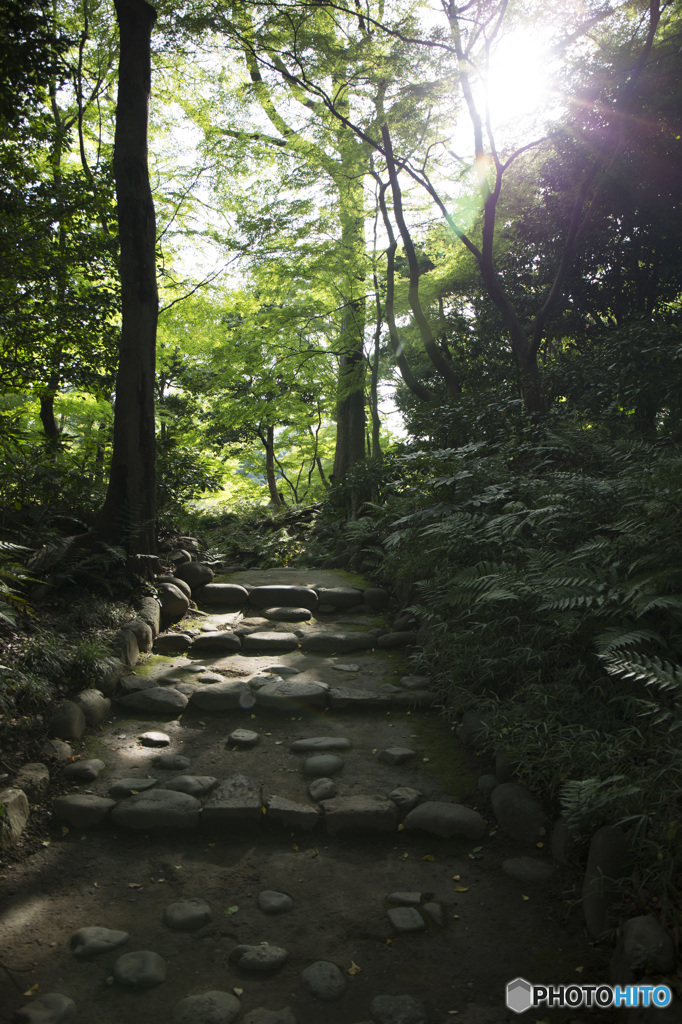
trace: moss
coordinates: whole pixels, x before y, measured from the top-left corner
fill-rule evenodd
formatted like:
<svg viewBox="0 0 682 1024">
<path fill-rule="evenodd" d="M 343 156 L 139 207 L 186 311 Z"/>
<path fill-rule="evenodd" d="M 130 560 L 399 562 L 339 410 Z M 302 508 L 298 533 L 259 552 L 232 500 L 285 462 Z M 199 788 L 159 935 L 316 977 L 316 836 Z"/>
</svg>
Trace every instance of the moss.
<svg viewBox="0 0 682 1024">
<path fill-rule="evenodd" d="M 155 654 L 148 657 L 143 661 L 136 665 L 132 674 L 144 678 L 154 674 L 162 667 L 171 666 L 177 659 L 177 655 L 161 655 Z"/>
</svg>

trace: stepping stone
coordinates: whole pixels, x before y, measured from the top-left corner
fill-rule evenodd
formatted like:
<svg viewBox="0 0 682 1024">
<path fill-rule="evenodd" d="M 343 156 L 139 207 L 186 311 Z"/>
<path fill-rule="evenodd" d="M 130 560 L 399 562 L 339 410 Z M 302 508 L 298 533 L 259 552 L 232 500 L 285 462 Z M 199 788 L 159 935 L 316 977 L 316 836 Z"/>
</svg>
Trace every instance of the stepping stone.
<svg viewBox="0 0 682 1024">
<path fill-rule="evenodd" d="M 289 1006 L 285 1008 L 275 1011 L 264 1008 L 257 1008 L 249 1012 L 243 1019 L 241 1024 L 297 1024 L 297 1020 L 293 1012 Z"/>
<path fill-rule="evenodd" d="M 260 973 L 271 973 L 281 968 L 288 959 L 289 953 L 281 947 L 267 944 L 259 945 L 238 945 L 230 952 L 229 961 L 244 970 Z"/>
<path fill-rule="evenodd" d="M 388 910 L 387 915 L 392 926 L 397 931 L 403 933 L 422 931 L 425 927 L 425 923 L 421 915 L 415 907 L 411 906 L 405 906 L 403 907 L 394 907 Z"/>
<path fill-rule="evenodd" d="M 376 646 L 377 636 L 372 632 L 350 632 L 346 633 L 326 631 L 320 631 L 308 635 L 301 641 L 301 648 L 305 651 L 316 653 L 341 654 L 359 650 L 370 650 Z"/>
<path fill-rule="evenodd" d="M 103 927 L 92 926 L 82 928 L 72 935 L 70 941 L 70 947 L 75 957 L 85 959 L 103 952 L 109 952 L 127 942 L 130 936 L 124 931 L 108 929 Z"/>
<path fill-rule="evenodd" d="M 168 633 L 158 636 L 154 642 L 154 651 L 157 653 L 183 653 L 192 645 L 193 637 L 186 633 Z"/>
<path fill-rule="evenodd" d="M 333 798 L 337 792 L 337 787 L 333 780 L 326 778 L 319 778 L 312 781 L 308 788 L 308 792 L 312 799 L 319 802 Z"/>
<path fill-rule="evenodd" d="M 246 749 L 251 748 L 258 744 L 261 738 L 257 732 L 246 729 L 236 729 L 228 736 L 228 743 L 233 746 Z"/>
<path fill-rule="evenodd" d="M 515 841 L 527 844 L 535 844 L 544 833 L 544 810 L 540 802 L 522 785 L 512 782 L 506 782 L 496 787 L 491 794 L 492 809 L 502 830 Z"/>
<path fill-rule="evenodd" d="M 551 880 L 555 873 L 552 865 L 535 857 L 523 856 L 506 859 L 502 864 L 502 869 L 504 873 L 524 883 L 545 883 Z"/>
<path fill-rule="evenodd" d="M 319 682 L 297 682 L 293 680 L 274 679 L 266 684 L 257 691 L 257 704 L 260 708 L 287 711 L 291 710 L 296 711 L 301 707 L 327 707 L 328 689 L 326 684 Z"/>
<path fill-rule="evenodd" d="M 75 794 L 57 797 L 53 805 L 54 813 L 57 818 L 65 820 L 75 827 L 87 827 L 99 824 L 108 814 L 115 805 L 115 800 L 88 794 Z"/>
<path fill-rule="evenodd" d="M 347 738 L 338 736 L 320 736 L 303 738 L 295 741 L 290 745 L 290 751 L 295 753 L 299 752 L 322 751 L 342 751 L 350 749 L 351 743 Z"/>
<path fill-rule="evenodd" d="M 248 603 L 248 593 L 245 588 L 237 584 L 209 583 L 195 591 L 194 596 L 197 603 L 225 607 L 238 608 Z"/>
<path fill-rule="evenodd" d="M 311 831 L 322 817 L 320 809 L 309 804 L 300 803 L 281 796 L 273 795 L 266 799 L 267 814 L 266 818 L 277 822 L 286 827 L 300 828 L 306 831 Z"/>
<path fill-rule="evenodd" d="M 262 814 L 262 807 L 260 783 L 241 774 L 236 774 L 222 783 L 211 795 L 205 804 L 202 814 L 202 821 L 209 824 L 217 824 L 231 822 L 238 820 L 259 820 Z"/>
<path fill-rule="evenodd" d="M 420 830 L 444 837 L 460 836 L 473 840 L 480 839 L 486 834 L 487 824 L 479 813 L 460 804 L 434 801 L 428 801 L 417 806 L 407 814 L 404 824 L 406 830 Z"/>
<path fill-rule="evenodd" d="M 136 793 L 142 792 L 151 788 L 157 784 L 158 780 L 154 778 L 138 778 L 132 777 L 122 779 L 113 783 L 109 790 L 109 795 L 115 799 L 127 798 Z"/>
<path fill-rule="evenodd" d="M 385 706 L 390 706 L 390 699 L 387 695 L 367 690 L 333 687 L 330 691 L 330 700 L 333 710 L 341 710 L 373 708 Z"/>
<path fill-rule="evenodd" d="M 145 831 L 155 828 L 170 828 L 175 829 L 196 828 L 199 821 L 200 802 L 188 794 L 166 790 L 155 789 L 133 796 L 117 805 L 112 812 L 112 820 L 117 824 L 140 831 Z"/>
<path fill-rule="evenodd" d="M 349 673 L 354 673 L 360 671 L 360 666 L 352 663 L 346 664 L 335 664 L 330 667 L 334 670 Z"/>
<path fill-rule="evenodd" d="M 277 606 L 292 607 L 303 607 L 314 611 L 317 607 L 319 600 L 317 594 L 314 590 L 305 587 L 290 585 L 255 586 L 249 593 L 249 601 L 252 606 L 261 609 L 269 608 Z"/>
<path fill-rule="evenodd" d="M 186 562 L 177 566 L 174 573 L 175 577 L 187 583 L 193 592 L 199 588 L 210 583 L 214 576 L 213 570 L 206 564 L 198 562 Z"/>
<path fill-rule="evenodd" d="M 116 699 L 120 702 L 121 696 L 125 696 L 147 689 L 154 689 L 158 687 L 158 677 L 150 677 L 147 678 L 134 675 L 129 675 L 122 678 L 119 683 L 118 692 Z"/>
<path fill-rule="evenodd" d="M 258 894 L 257 903 L 258 907 L 263 913 L 275 915 L 283 913 L 292 909 L 294 904 L 292 898 L 287 894 L 271 890 L 265 890 Z"/>
<path fill-rule="evenodd" d="M 232 1024 L 241 1013 L 241 1005 L 239 999 L 232 993 L 217 990 L 213 990 L 208 992 L 186 997 L 175 1004 L 171 1013 L 171 1024 Z"/>
<path fill-rule="evenodd" d="M 196 898 L 173 903 L 165 908 L 163 919 L 165 924 L 170 928 L 177 931 L 195 931 L 212 921 L 212 913 L 210 907 L 204 900 Z"/>
<path fill-rule="evenodd" d="M 151 763 L 155 768 L 166 770 L 182 771 L 191 767 L 191 760 L 187 756 L 176 754 L 166 754 L 155 757 Z"/>
<path fill-rule="evenodd" d="M 395 906 L 400 906 L 407 907 L 412 906 L 416 907 L 420 905 L 422 897 L 421 892 L 411 891 L 402 891 L 390 893 L 387 897 L 387 902 Z"/>
<path fill-rule="evenodd" d="M 408 646 L 415 644 L 418 640 L 418 633 L 415 631 L 398 631 L 384 634 L 378 638 L 376 646 L 381 649 L 390 649 Z"/>
<path fill-rule="evenodd" d="M 161 983 L 165 980 L 167 969 L 166 961 L 157 953 L 150 951 L 138 951 L 124 954 L 114 963 L 113 972 L 114 981 L 123 987 L 139 990 L 145 990 L 153 987 Z"/>
<path fill-rule="evenodd" d="M 337 1001 L 344 995 L 347 985 L 346 978 L 337 965 L 326 961 L 317 961 L 304 969 L 300 976 L 303 987 L 312 995 L 318 999 L 327 1002 Z"/>
<path fill-rule="evenodd" d="M 246 710 L 254 706 L 255 699 L 246 681 L 242 680 L 218 682 L 205 688 L 201 687 L 195 690 L 190 699 L 191 706 L 205 711 L 220 711 L 235 710 L 241 708 Z"/>
<path fill-rule="evenodd" d="M 261 631 L 248 634 L 244 636 L 242 641 L 244 650 L 247 651 L 266 652 L 271 651 L 285 651 L 296 650 L 299 646 L 299 639 L 294 633 L 284 632 L 272 632 Z"/>
<path fill-rule="evenodd" d="M 303 608 L 273 607 L 265 609 L 263 613 L 264 617 L 272 621 L 293 622 L 299 622 L 308 621 L 312 615 L 311 609 Z"/>
<path fill-rule="evenodd" d="M 219 780 L 215 777 L 190 775 L 181 775 L 165 783 L 163 789 L 185 793 L 197 798 L 201 798 L 213 790 L 218 784 Z"/>
<path fill-rule="evenodd" d="M 335 587 L 331 588 L 317 588 L 317 592 L 320 603 L 325 605 L 329 605 L 336 609 L 347 609 L 355 606 L 363 602 L 364 598 L 364 591 L 358 588 L 346 587 Z"/>
<path fill-rule="evenodd" d="M 17 1011 L 13 1019 L 18 1024 L 60 1024 L 70 1019 L 76 1013 L 76 1004 L 68 997 L 59 993 L 48 993 L 32 1001 Z"/>
<path fill-rule="evenodd" d="M 427 1024 L 427 1012 L 420 1002 L 408 995 L 395 995 L 391 994 L 375 996 L 370 1005 L 370 1014 L 374 1024 Z"/>
<path fill-rule="evenodd" d="M 143 746 L 150 747 L 162 747 L 170 745 L 170 737 L 165 733 L 157 731 L 150 731 L 137 736 L 138 740 Z M 155 763 L 160 759 L 156 758 Z"/>
<path fill-rule="evenodd" d="M 240 638 L 235 633 L 226 631 L 216 631 L 214 632 L 206 632 L 196 638 L 193 642 L 191 648 L 191 654 L 214 651 L 220 653 L 227 653 L 240 651 L 242 646 Z"/>
<path fill-rule="evenodd" d="M 416 752 L 408 748 L 392 747 L 380 751 L 378 755 L 378 759 L 385 763 L 393 766 L 402 764 L 416 756 Z"/>
<path fill-rule="evenodd" d="M 68 779 L 85 782 L 89 782 L 94 781 L 105 767 L 104 762 L 98 759 L 92 759 L 84 761 L 74 762 L 66 766 L 63 771 L 64 777 Z"/>
<path fill-rule="evenodd" d="M 152 688 L 134 692 L 118 699 L 118 705 L 125 709 L 162 715 L 168 714 L 176 716 L 182 713 L 188 704 L 188 698 L 173 688 L 156 686 Z"/>
<path fill-rule="evenodd" d="M 398 787 L 389 794 L 389 798 L 393 801 L 400 810 L 406 813 L 416 807 L 422 798 L 423 794 L 418 790 L 411 787 Z"/>
<path fill-rule="evenodd" d="M 357 796 L 337 797 L 321 802 L 325 815 L 326 828 L 328 835 L 333 835 L 343 830 L 362 830 L 372 832 L 390 832 L 396 829 L 398 822 L 397 808 L 391 800 L 370 796 Z"/>
<path fill-rule="evenodd" d="M 202 669 L 200 674 L 197 675 L 197 681 L 203 685 L 210 685 L 223 683 L 231 681 L 224 676 L 224 674 L 204 669 Z"/>
<path fill-rule="evenodd" d="M 337 755 L 333 754 L 318 754 L 306 759 L 303 766 L 303 771 L 306 776 L 319 778 L 331 776 L 337 774 L 343 769 L 344 763 L 343 759 Z"/>
<path fill-rule="evenodd" d="M 263 670 L 268 674 L 278 675 L 282 677 L 300 674 L 301 670 L 293 666 L 283 665 L 276 665 Z"/>
<path fill-rule="evenodd" d="M 433 682 L 429 676 L 421 675 L 407 675 L 399 678 L 399 686 L 407 690 L 428 690 Z"/>
</svg>

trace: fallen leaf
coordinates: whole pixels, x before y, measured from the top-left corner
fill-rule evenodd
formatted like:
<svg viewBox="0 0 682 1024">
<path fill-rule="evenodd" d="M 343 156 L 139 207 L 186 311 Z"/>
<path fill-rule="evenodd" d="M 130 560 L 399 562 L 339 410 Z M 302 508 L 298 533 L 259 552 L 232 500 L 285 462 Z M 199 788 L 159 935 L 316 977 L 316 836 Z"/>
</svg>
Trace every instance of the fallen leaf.
<svg viewBox="0 0 682 1024">
<path fill-rule="evenodd" d="M 244 991 L 243 988 L 239 987 L 235 987 L 234 986 L 233 991 L 236 996 L 240 997 L 242 996 Z"/>
<path fill-rule="evenodd" d="M 239 908 L 237 908 L 239 907 L 235 905 L 227 908 L 224 912 L 225 914 L 229 916 L 237 912 Z"/>
<path fill-rule="evenodd" d="M 317 857 L 319 854 L 319 850 L 315 848 L 310 851 L 309 852 L 310 857 L 313 858 Z"/>
<path fill-rule="evenodd" d="M 262 804 L 261 811 L 261 812 L 263 815 L 267 813 L 267 808 L 263 805 Z"/>
<path fill-rule="evenodd" d="M 428 763 L 430 762 L 430 758 L 426 757 L 422 759 L 423 763 Z"/>
<path fill-rule="evenodd" d="M 390 937 L 385 940 L 385 943 L 388 947 L 389 946 L 391 945 L 393 941 Z"/>
<path fill-rule="evenodd" d="M 42 845 L 46 847 L 52 844 L 50 839 L 45 839 L 47 840 L 43 840 L 41 844 Z"/>
<path fill-rule="evenodd" d="M 199 721 L 198 725 L 204 726 L 207 724 L 203 721 Z"/>
<path fill-rule="evenodd" d="M 460 915 L 454 914 L 453 917 L 453 919 L 458 920 L 460 919 Z"/>
<path fill-rule="evenodd" d="M 529 901 L 530 899 L 530 897 L 522 894 L 522 900 L 525 901 Z"/>
<path fill-rule="evenodd" d="M 468 891 L 469 887 L 459 886 L 455 886 L 454 889 L 455 892 L 460 892 L 460 893 Z"/>
<path fill-rule="evenodd" d="M 537 843 L 536 844 L 536 848 L 540 849 L 544 848 L 544 844 L 543 842 L 539 842 Z"/>
<path fill-rule="evenodd" d="M 139 883 L 127 883 L 127 887 L 133 889 L 142 889 L 143 885 Z"/>
<path fill-rule="evenodd" d="M 31 996 L 35 994 L 39 989 L 39 985 L 40 984 L 36 983 L 23 993 L 24 996 Z"/>
<path fill-rule="evenodd" d="M 377 754 L 378 748 L 373 748 L 371 752 L 373 755 Z"/>
<path fill-rule="evenodd" d="M 404 830 L 405 827 L 403 823 L 400 823 L 398 826 L 398 831 L 400 831 Z"/>
<path fill-rule="evenodd" d="M 583 966 L 579 966 L 575 968 L 575 971 L 578 973 L 582 973 L 584 969 L 584 967 Z"/>
<path fill-rule="evenodd" d="M 425 861 L 435 861 L 435 857 L 434 855 L 426 854 L 428 855 L 424 855 L 422 859 Z"/>
<path fill-rule="evenodd" d="M 409 855 L 408 852 L 404 852 L 402 856 L 403 856 L 403 859 L 407 859 Z"/>
<path fill-rule="evenodd" d="M 471 852 L 475 854 L 481 852 L 483 848 L 481 847 L 483 846 L 478 846 L 474 848 L 473 848 Z M 456 1012 L 458 1011 L 453 1011 Z"/>
<path fill-rule="evenodd" d="M 453 876 L 452 875 L 452 879 L 456 881 L 460 881 L 461 879 L 461 875 L 457 874 Z"/>
<path fill-rule="evenodd" d="M 294 843 L 293 845 L 292 843 L 292 849 L 296 852 L 300 851 L 299 850 L 299 848 L 298 844 Z"/>
<path fill-rule="evenodd" d="M 275 741 L 275 745 L 282 745 L 284 741 L 280 740 L 279 741 Z"/>
<path fill-rule="evenodd" d="M 351 965 L 347 972 L 350 975 L 355 975 L 361 972 L 362 969 L 353 961 L 351 961 Z"/>
<path fill-rule="evenodd" d="M 69 834 L 70 829 L 66 826 L 61 826 L 61 831 L 63 835 L 65 835 Z"/>
</svg>

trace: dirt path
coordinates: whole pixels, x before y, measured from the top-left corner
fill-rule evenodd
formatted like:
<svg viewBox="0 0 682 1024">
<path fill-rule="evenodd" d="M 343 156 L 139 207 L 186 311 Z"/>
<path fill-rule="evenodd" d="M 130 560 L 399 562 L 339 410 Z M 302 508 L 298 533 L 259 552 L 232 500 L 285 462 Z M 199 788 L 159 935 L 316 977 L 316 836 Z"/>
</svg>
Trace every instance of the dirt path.
<svg viewBox="0 0 682 1024">
<path fill-rule="evenodd" d="M 488 801 L 476 787 L 482 767 L 459 747 L 451 731 L 434 715 L 419 709 L 399 680 L 410 672 L 404 651 L 347 652 L 259 651 L 201 658 L 201 666 L 231 682 L 267 675 L 235 710 L 215 711 L 190 705 L 176 716 L 134 716 L 120 708 L 84 746 L 80 760 L 100 759 L 106 766 L 93 781 L 70 784 L 69 791 L 106 797 L 116 780 L 156 778 L 155 791 L 180 774 L 213 778 L 218 784 L 201 798 L 201 814 L 168 828 L 118 825 L 109 816 L 96 827 L 81 828 L 67 817 L 56 819 L 49 846 L 1 879 L 0 959 L 11 967 L 21 989 L 0 971 L 0 1020 L 10 1022 L 17 1010 L 53 992 L 73 999 L 75 1024 L 216 1024 L 236 1020 L 252 1024 L 419 1024 L 502 1022 L 510 1017 L 504 1005 L 505 983 L 518 976 L 539 982 L 605 981 L 602 957 L 587 945 L 577 923 L 572 933 L 560 923 L 559 877 L 545 884 L 518 882 L 501 870 L 504 859 L 525 854 L 547 862 L 546 848 L 518 848 L 495 829 Z M 482 838 L 449 837 L 409 828 L 409 795 L 389 797 L 396 789 L 420 791 L 419 802 L 463 803 L 486 818 Z M 222 685 L 196 672 L 198 657 L 153 658 L 136 669 L 142 687 L 151 681 L 189 693 Z M 317 771 L 303 767 L 314 752 L 291 751 L 292 742 L 317 736 L 338 741 L 328 775 L 337 792 L 323 813 L 308 791 Z M 112 980 L 115 962 L 131 950 L 155 952 L 168 965 L 164 982 L 136 991 Z M 275 628 L 312 634 L 360 634 L 377 626 L 377 614 L 350 609 Z M 118 948 L 80 960 L 69 948 L 71 936 L 91 925 L 127 932 L 129 940 Z M 243 583 L 348 586 L 344 575 L 285 571 L 239 574 Z M 178 930 L 163 921 L 168 905 L 189 900 L 205 900 L 212 916 L 194 930 Z M 263 700 L 276 676 L 291 684 L 323 683 L 328 696 L 316 707 L 286 697 Z M 261 966 L 263 942 L 287 952 L 282 966 L 261 972 L 238 965 L 236 946 L 254 947 Z M 236 996 L 238 1003 L 213 1016 L 178 1001 L 215 989 Z M 242 613 L 216 612 L 201 622 L 202 628 L 244 625 Z M 166 733 L 170 743 L 162 749 L 142 745 L 138 737 L 151 729 Z M 337 967 L 319 969 L 328 988 L 316 991 L 306 969 L 319 960 Z M 261 894 L 272 891 L 288 895 L 287 909 L 273 914 Z M 228 739 L 236 728 L 258 733 L 256 746 L 240 746 Z M 160 767 L 156 759 L 170 753 L 189 758 L 187 769 Z M 383 753 L 397 748 L 414 751 L 402 764 L 398 755 Z M 530 1013 L 519 1019 L 540 1021 L 544 1015 Z M 274 627 L 256 616 L 252 626 Z"/>
</svg>

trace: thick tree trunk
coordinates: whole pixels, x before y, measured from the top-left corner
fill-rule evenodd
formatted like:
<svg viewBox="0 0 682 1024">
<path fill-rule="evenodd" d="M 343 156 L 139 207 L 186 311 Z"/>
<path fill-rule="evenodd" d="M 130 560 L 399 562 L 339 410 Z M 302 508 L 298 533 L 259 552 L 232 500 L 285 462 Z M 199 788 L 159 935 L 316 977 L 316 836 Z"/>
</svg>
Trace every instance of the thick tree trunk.
<svg viewBox="0 0 682 1024">
<path fill-rule="evenodd" d="M 154 392 L 158 299 L 155 259 L 156 225 L 147 161 L 149 99 L 151 88 L 151 33 L 157 13 L 145 0 L 115 0 L 120 36 L 120 59 L 114 154 L 114 166 L 120 239 L 120 261 L 122 316 L 119 363 L 116 387 L 113 452 L 107 496 L 94 532 L 101 537 L 124 543 L 130 554 L 155 553 L 156 459 Z"/>
</svg>

